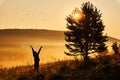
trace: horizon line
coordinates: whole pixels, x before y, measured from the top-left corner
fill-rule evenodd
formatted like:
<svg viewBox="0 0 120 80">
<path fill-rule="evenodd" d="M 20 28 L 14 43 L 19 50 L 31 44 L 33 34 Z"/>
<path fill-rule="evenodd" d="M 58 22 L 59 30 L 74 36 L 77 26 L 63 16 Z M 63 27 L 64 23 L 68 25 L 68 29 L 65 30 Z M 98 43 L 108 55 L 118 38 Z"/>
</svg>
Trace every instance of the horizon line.
<svg viewBox="0 0 120 80">
<path fill-rule="evenodd" d="M 34 28 L 1 28 L 0 30 L 44 30 L 57 31 L 66 31 L 64 30 L 52 29 L 46 29 Z"/>
</svg>

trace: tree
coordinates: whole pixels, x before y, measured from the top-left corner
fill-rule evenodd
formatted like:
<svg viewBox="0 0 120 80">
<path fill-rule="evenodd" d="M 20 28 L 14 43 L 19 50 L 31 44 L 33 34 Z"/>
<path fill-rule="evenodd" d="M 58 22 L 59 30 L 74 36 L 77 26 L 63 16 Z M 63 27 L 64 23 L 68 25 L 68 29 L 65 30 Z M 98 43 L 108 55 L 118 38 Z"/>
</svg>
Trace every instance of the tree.
<svg viewBox="0 0 120 80">
<path fill-rule="evenodd" d="M 67 22 L 67 29 L 69 30 L 64 32 L 65 36 L 65 39 L 67 43 L 65 44 L 66 48 L 70 51 L 64 53 L 70 56 L 75 56 L 82 55 L 84 57 L 84 61 L 86 65 L 88 61 L 88 54 L 97 52 L 101 52 L 105 50 L 106 50 L 107 46 L 106 48 L 105 42 L 107 41 L 107 36 L 103 34 L 104 29 L 105 25 L 104 27 L 102 20 L 101 19 L 101 15 L 102 15 L 98 9 L 94 6 L 93 5 L 92 3 L 88 2 L 84 3 L 82 5 L 81 11 L 77 8 L 74 9 L 76 10 L 73 10 L 72 14 L 71 14 L 66 18 Z"/>
</svg>

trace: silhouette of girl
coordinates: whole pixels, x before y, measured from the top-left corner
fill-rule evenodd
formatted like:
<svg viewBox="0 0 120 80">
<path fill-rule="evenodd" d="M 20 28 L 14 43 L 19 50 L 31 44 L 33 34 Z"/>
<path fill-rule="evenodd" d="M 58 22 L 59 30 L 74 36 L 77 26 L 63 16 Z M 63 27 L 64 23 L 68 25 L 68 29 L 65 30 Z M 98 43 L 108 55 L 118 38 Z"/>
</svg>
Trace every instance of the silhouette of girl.
<svg viewBox="0 0 120 80">
<path fill-rule="evenodd" d="M 35 51 L 31 45 L 30 46 L 32 49 L 32 51 L 34 59 L 34 71 L 37 71 L 38 73 L 39 67 L 39 60 L 40 62 L 39 54 L 42 48 L 42 45 L 39 49 L 38 52 Z"/>
</svg>

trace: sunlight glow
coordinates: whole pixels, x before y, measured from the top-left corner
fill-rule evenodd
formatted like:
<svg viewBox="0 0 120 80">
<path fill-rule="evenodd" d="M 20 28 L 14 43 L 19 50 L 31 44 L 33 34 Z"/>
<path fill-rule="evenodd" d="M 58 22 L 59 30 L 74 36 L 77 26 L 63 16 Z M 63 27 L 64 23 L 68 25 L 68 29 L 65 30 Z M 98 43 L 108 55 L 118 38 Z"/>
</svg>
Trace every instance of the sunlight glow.
<svg viewBox="0 0 120 80">
<path fill-rule="evenodd" d="M 75 9 L 72 13 L 72 19 L 77 22 L 79 22 L 83 20 L 85 16 L 84 13 L 77 8 L 75 8 Z"/>
</svg>

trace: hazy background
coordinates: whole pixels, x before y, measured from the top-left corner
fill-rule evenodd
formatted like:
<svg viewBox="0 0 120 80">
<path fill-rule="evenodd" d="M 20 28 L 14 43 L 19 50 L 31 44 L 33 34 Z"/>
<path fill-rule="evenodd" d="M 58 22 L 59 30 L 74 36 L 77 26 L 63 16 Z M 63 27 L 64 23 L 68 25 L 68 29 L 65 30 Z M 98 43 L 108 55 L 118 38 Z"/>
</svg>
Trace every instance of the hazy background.
<svg viewBox="0 0 120 80">
<path fill-rule="evenodd" d="M 0 30 L 0 67 L 8 67 L 24 65 L 30 65 L 34 63 L 33 61 L 33 57 L 31 48 L 28 46 L 32 45 L 37 52 L 40 46 L 44 46 L 43 47 L 40 54 L 41 61 L 39 62 L 44 63 L 55 61 L 67 59 L 74 59 L 74 57 L 66 56 L 64 53 L 64 51 L 69 51 L 65 48 L 64 31 L 46 30 L 42 30 L 34 29 L 36 30 L 30 29 L 6 29 L 4 30 Z M 108 47 L 109 53 L 110 55 L 112 52 L 112 43 L 116 41 L 120 44 L 120 40 L 110 37 L 109 36 L 109 41 L 106 43 Z"/>
<path fill-rule="evenodd" d="M 87 1 L 91 1 L 99 10 L 100 8 L 101 13 L 103 13 L 102 17 L 105 27 L 106 25 L 105 32 L 106 33 L 111 36 L 116 38 L 120 39 L 120 20 L 119 22 L 120 16 L 120 0 L 0 0 L 0 27 L 1 29 L 8 28 L 23 28 L 21 29 L 30 28 L 43 29 L 62 30 L 66 30 L 66 23 L 65 19 L 73 10 L 76 7 L 80 8 L 82 3 Z"/>
<path fill-rule="evenodd" d="M 66 29 L 66 21 L 65 19 L 75 8 L 76 7 L 80 8 L 82 3 L 87 1 L 91 1 L 103 14 L 102 15 L 102 19 L 105 26 L 105 32 L 103 33 L 107 33 L 108 36 L 111 36 L 110 41 L 106 44 L 110 46 L 111 46 L 112 43 L 116 41 L 120 42 L 119 40 L 120 38 L 120 20 L 119 22 L 120 16 L 120 0 L 0 0 L 0 57 L 0 67 L 8 67 L 12 66 L 21 65 L 33 64 L 33 59 L 31 51 L 29 45 L 33 45 L 33 46 L 37 51 L 42 44 L 43 48 L 41 52 L 41 62 L 44 63 L 48 62 L 55 61 L 55 59 L 66 59 L 70 58 L 68 57 L 63 53 L 66 49 L 64 45 L 65 43 L 63 30 L 64 32 Z M 9 29 L 7 28 L 12 29 L 26 29 L 28 30 L 8 30 Z M 30 30 L 28 29 L 49 29 L 49 30 Z M 56 30 L 58 31 L 48 31 L 50 30 Z M 111 47 L 109 47 L 109 48 L 111 52 Z M 2 30 L 3 29 L 7 29 L 7 30 Z"/>
<path fill-rule="evenodd" d="M 28 46 L 32 45 L 35 50 L 36 50 L 37 52 L 41 45 L 42 47 L 43 45 L 43 50 L 42 48 L 40 56 L 41 60 L 41 63 L 51 62 L 59 59 L 63 59 L 67 58 L 65 54 L 64 55 L 65 48 L 64 44 L 65 44 L 63 32 L 61 31 L 57 31 L 41 30 L 0 30 L 0 38 L 1 36 L 0 43 L 0 63 L 1 67 L 4 66 L 8 67 L 12 66 L 21 65 L 30 65 L 34 63 L 32 52 L 31 48 Z"/>
</svg>

